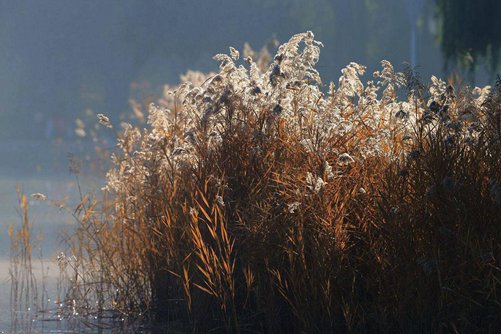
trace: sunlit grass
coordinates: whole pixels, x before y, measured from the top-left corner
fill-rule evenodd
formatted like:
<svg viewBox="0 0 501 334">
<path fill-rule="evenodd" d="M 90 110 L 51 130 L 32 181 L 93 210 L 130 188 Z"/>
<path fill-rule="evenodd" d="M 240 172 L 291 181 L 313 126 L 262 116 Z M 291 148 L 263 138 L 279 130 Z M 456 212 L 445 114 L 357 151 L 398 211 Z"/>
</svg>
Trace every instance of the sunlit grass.
<svg viewBox="0 0 501 334">
<path fill-rule="evenodd" d="M 345 67 L 337 85 L 323 86 L 315 67 L 321 47 L 310 32 L 293 36 L 265 67 L 248 48 L 241 63 L 238 51 L 230 48 L 230 55 L 218 55 L 214 58 L 221 63 L 220 73 L 207 75 L 191 72 L 180 85 L 150 107 L 147 127 L 143 129 L 122 123 L 116 151 L 111 157 L 114 167 L 107 173 L 107 184 L 100 199 L 85 196 L 74 212 L 80 226 L 70 240 L 65 271 L 69 300 L 78 300 L 75 308 L 79 313 L 110 314 L 117 319 L 162 321 L 189 332 L 266 332 L 270 333 L 391 332 L 497 332 L 501 323 L 500 271 L 501 249 L 501 82 L 490 92 L 432 78 L 430 86 L 423 85 L 410 70 L 400 74 L 385 60 L 373 80 L 363 84 L 364 66 L 353 63 Z M 100 123 L 112 126 L 103 114 Z"/>
</svg>

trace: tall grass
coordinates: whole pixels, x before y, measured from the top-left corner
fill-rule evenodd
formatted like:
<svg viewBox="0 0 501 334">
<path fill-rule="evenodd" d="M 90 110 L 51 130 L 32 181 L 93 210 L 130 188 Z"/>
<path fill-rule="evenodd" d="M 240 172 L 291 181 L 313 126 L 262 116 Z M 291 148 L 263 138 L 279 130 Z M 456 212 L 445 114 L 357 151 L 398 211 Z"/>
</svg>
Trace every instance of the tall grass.
<svg viewBox="0 0 501 334">
<path fill-rule="evenodd" d="M 385 60 L 372 81 L 362 84 L 365 67 L 351 62 L 342 72 L 337 88 L 332 82 L 327 90 L 314 67 L 319 57 L 321 45 L 310 32 L 296 35 L 280 47 L 270 65 L 265 67 L 247 47 L 241 64 L 239 52 L 230 47 L 230 55 L 218 55 L 214 58 L 221 63 L 219 73 L 206 76 L 193 72 L 184 79 L 196 78 L 196 84 L 185 82 L 149 108 L 148 128 L 140 129 L 124 123 L 102 200 L 84 199 L 77 209 L 80 225 L 73 239 L 73 254 L 82 266 L 76 269 L 73 292 L 101 312 L 111 311 L 119 318 L 165 321 L 173 328 L 194 331 L 291 333 L 296 332 L 499 332 L 501 323 L 500 269 L 501 251 L 501 82 L 493 89 L 473 89 L 434 78 L 428 87 L 421 83 L 413 72 L 399 73 Z"/>
<path fill-rule="evenodd" d="M 11 239 L 11 250 L 9 274 L 11 282 L 11 293 L 10 298 L 12 326 L 12 331 L 22 330 L 29 331 L 31 327 L 31 315 L 29 311 L 38 307 L 38 300 L 37 281 L 32 269 L 32 249 L 33 244 L 31 240 L 32 236 L 32 226 L 29 221 L 27 196 L 21 194 L 19 188 L 18 190 L 22 221 L 21 227 L 17 230 L 11 225 L 8 232 Z"/>
</svg>

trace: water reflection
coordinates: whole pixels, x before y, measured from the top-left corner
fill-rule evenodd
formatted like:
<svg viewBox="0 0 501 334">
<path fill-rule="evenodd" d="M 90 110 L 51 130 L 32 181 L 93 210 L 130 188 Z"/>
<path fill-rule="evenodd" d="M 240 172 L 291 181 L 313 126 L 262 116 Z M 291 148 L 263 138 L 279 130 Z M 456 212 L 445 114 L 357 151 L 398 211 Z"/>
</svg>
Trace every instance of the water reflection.
<svg viewBox="0 0 501 334">
<path fill-rule="evenodd" d="M 66 332 L 95 333 L 97 329 L 88 327 L 72 312 L 70 307 L 62 302 L 64 290 L 57 264 L 57 254 L 64 249 L 63 235 L 74 230 L 75 220 L 71 213 L 83 194 L 94 193 L 99 190 L 103 183 L 103 177 L 88 169 L 89 163 L 93 158 L 91 145 L 79 144 L 23 141 L 25 142 L 5 142 L 0 144 L 0 231 L 0 333 L 61 333 Z M 23 219 L 17 187 L 26 195 L 26 203 L 29 207 L 29 221 L 31 225 L 31 271 L 27 270 L 28 263 L 19 260 L 22 244 L 13 249 L 8 231 L 11 224 L 20 229 Z M 69 172 L 67 157 L 70 152 L 74 154 L 75 159 L 82 159 L 82 174 L 77 177 Z M 30 197 L 34 193 L 44 194 L 45 198 L 38 196 Z M 18 263 L 12 263 L 16 258 Z"/>
</svg>

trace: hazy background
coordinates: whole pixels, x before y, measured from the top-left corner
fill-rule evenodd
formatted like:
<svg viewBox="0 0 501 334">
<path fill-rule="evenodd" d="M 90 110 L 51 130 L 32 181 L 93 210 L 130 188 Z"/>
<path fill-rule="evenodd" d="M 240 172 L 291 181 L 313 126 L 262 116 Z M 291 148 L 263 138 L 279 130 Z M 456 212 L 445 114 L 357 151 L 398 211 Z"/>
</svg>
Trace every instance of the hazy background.
<svg viewBox="0 0 501 334">
<path fill-rule="evenodd" d="M 134 90 L 142 90 L 152 94 L 159 93 L 163 83 L 177 83 L 180 74 L 191 68 L 202 71 L 215 70 L 218 64 L 211 60 L 215 53 L 227 52 L 229 45 L 241 49 L 245 41 L 258 50 L 273 36 L 282 43 L 295 33 L 311 29 L 324 45 L 318 67 L 325 81 L 337 79 L 340 69 L 352 60 L 370 66 L 369 75 L 381 59 L 389 59 L 400 69 L 403 62 L 414 62 L 425 79 L 432 73 L 445 76 L 443 69 L 444 61 L 436 40 L 437 24 L 434 0 L 249 0 L 245 1 L 223 0 L 196 1 L 190 0 L 139 1 L 135 0 L 109 1 L 54 1 L 16 1 L 0 0 L 0 138 L 9 141 L 16 139 L 53 139 L 57 137 L 74 138 L 74 121 L 87 107 L 98 113 L 106 113 L 114 119 L 122 112 L 128 110 L 128 99 Z M 413 24 L 415 28 L 415 51 L 411 45 Z M 486 83 L 485 76 L 479 75 L 476 83 Z"/>
</svg>

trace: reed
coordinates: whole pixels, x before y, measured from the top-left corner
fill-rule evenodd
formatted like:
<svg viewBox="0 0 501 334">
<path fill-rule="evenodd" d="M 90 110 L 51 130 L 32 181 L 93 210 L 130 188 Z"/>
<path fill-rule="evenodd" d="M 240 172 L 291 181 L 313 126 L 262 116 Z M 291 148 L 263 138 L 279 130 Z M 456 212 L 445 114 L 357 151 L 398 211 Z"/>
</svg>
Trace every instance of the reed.
<svg viewBox="0 0 501 334">
<path fill-rule="evenodd" d="M 205 331 L 290 333 L 295 332 L 495 332 L 500 330 L 501 234 L 501 82 L 489 93 L 489 87 L 474 89 L 433 77 L 430 85 L 423 85 L 412 71 L 396 72 L 386 60 L 371 82 L 362 83 L 365 67 L 351 62 L 342 72 L 337 88 L 332 82 L 327 90 L 315 68 L 321 47 L 310 32 L 296 35 L 280 47 L 267 67 L 246 47 L 243 63 L 237 50 L 214 58 L 221 63 L 219 73 L 207 75 L 191 72 L 182 83 L 149 108 L 148 126 L 142 129 L 123 123 L 102 200 L 83 199 L 76 211 L 80 225 L 71 242 L 76 262 L 72 293 L 100 312 L 110 312 L 117 318 L 165 321 L 170 327 L 195 332 Z"/>
</svg>

